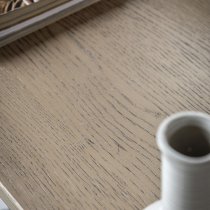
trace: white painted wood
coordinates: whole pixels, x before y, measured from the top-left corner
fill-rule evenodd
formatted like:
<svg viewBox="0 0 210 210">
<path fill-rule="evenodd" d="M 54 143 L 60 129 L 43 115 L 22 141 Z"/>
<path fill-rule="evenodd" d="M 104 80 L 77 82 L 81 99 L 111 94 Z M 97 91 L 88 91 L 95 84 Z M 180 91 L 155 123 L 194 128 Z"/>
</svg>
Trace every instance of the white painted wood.
<svg viewBox="0 0 210 210">
<path fill-rule="evenodd" d="M 9 208 L 11 210 L 23 210 L 23 209 L 20 205 L 11 194 L 0 181 L 0 197 Z M 2 210 L 1 207 L 0 210 Z M 3 204 L 2 205 L 3 207 Z"/>
<path fill-rule="evenodd" d="M 159 201 L 156 202 L 146 208 L 145 210 L 162 210 L 161 207 L 161 202 Z"/>
<path fill-rule="evenodd" d="M 9 210 L 8 206 L 0 199 L 0 210 Z"/>
</svg>

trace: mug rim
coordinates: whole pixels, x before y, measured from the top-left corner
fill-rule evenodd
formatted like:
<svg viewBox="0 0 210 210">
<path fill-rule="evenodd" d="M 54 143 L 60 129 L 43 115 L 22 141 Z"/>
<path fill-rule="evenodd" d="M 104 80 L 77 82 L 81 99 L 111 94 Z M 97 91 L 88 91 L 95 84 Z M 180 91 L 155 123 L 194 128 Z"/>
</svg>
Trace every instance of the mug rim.
<svg viewBox="0 0 210 210">
<path fill-rule="evenodd" d="M 167 131 L 168 133 L 170 127 L 174 125 L 176 125 L 175 131 L 183 127 L 190 126 L 196 126 L 205 130 L 208 130 L 207 126 L 208 128 L 209 126 L 209 133 L 210 131 L 210 117 L 208 114 L 200 112 L 190 111 L 182 111 L 184 112 L 180 112 L 173 114 L 165 119 L 160 125 L 156 136 L 157 140 L 157 143 L 159 148 L 163 154 L 174 159 L 174 160 L 184 162 L 184 163 L 195 164 L 205 163 L 210 161 L 210 152 L 206 155 L 201 156 L 197 157 L 188 156 L 181 153 L 172 148 L 167 137 Z M 181 126 L 180 122 L 181 120 L 182 124 Z"/>
</svg>

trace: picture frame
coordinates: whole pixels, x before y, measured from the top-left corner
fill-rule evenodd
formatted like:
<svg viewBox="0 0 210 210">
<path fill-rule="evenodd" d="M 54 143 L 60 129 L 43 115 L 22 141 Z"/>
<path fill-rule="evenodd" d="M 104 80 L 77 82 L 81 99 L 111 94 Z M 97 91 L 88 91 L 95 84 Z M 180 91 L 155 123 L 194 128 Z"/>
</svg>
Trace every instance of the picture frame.
<svg viewBox="0 0 210 210">
<path fill-rule="evenodd" d="M 12 24 L 7 27 L 2 27 L 1 23 L 2 21 L 0 23 L 0 47 L 1 47 L 7 44 L 31 33 L 46 26 L 67 16 L 95 3 L 99 1 L 100 0 L 71 0 L 65 1 L 67 0 L 61 0 L 63 3 L 37 14 L 33 16 L 20 21 L 20 22 Z M 12 15 L 10 14 L 8 13 L 8 15 Z"/>
</svg>

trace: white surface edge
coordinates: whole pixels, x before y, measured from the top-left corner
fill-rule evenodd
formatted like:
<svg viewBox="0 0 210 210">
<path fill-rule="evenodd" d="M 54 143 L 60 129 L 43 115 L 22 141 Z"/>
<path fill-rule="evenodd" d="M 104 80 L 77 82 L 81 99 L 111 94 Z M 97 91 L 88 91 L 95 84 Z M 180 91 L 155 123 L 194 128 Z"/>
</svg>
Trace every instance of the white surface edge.
<svg viewBox="0 0 210 210">
<path fill-rule="evenodd" d="M 156 201 L 156 202 L 150 205 L 146 208 L 143 210 L 162 210 L 161 205 L 161 201 Z"/>
<path fill-rule="evenodd" d="M 9 208 L 11 210 L 23 210 L 23 209 L 13 196 L 11 194 L 0 181 L 0 197 Z"/>
<path fill-rule="evenodd" d="M 0 210 L 9 210 L 9 209 L 5 203 L 4 204 L 3 200 L 0 199 Z"/>
</svg>

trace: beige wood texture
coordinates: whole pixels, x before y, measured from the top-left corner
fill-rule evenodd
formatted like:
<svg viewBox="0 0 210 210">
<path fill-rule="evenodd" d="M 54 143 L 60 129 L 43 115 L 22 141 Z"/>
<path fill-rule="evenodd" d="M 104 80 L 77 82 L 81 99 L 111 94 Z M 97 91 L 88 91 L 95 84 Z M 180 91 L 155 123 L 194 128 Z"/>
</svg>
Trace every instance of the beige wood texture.
<svg viewBox="0 0 210 210">
<path fill-rule="evenodd" d="M 156 130 L 161 120 L 172 113 L 183 110 L 195 110 L 210 113 L 210 1 L 206 0 L 105 0 L 97 4 L 5 47 L 0 50 L 0 179 L 20 203 L 25 210 L 78 210 L 82 209 L 89 210 L 134 210 L 141 209 L 160 197 L 160 155 L 155 142 L 155 136 Z"/>
</svg>

